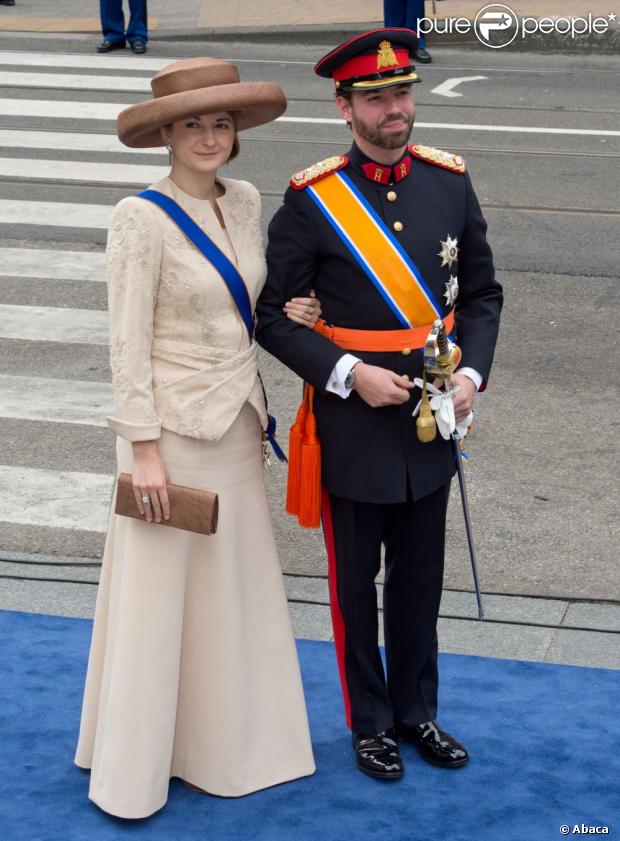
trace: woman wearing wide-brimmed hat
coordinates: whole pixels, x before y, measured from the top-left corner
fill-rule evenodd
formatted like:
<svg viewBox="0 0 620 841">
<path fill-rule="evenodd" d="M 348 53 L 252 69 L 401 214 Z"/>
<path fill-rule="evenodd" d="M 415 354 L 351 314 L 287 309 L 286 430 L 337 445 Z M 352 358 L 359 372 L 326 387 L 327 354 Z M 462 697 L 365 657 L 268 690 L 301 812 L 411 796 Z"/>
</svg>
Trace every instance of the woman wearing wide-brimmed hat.
<svg viewBox="0 0 620 841">
<path fill-rule="evenodd" d="M 90 798 L 105 811 L 124 818 L 146 817 L 165 805 L 170 776 L 214 795 L 237 796 L 313 773 L 314 766 L 300 676 L 263 482 L 261 436 L 269 421 L 258 373 L 256 345 L 223 277 L 162 208 L 136 195 L 119 202 L 112 215 L 107 249 L 112 369 L 117 414 L 108 423 L 117 435 L 118 472 L 131 473 L 137 502 L 149 523 L 111 513 L 96 611 L 76 763 L 91 770 Z M 250 183 L 219 177 L 218 168 L 238 153 L 237 132 L 276 119 L 286 109 L 283 91 L 272 83 L 241 83 L 234 64 L 207 58 L 176 62 L 158 73 L 152 83 L 154 99 L 127 108 L 118 118 L 119 138 L 130 147 L 169 146 L 172 173 L 150 189 L 179 205 L 238 270 L 253 308 L 266 274 L 260 231 L 260 197 Z M 155 524 L 170 513 L 165 481 L 219 493 L 218 533 L 207 536 Z M 292 319 L 312 325 L 319 313 L 312 299 L 297 299 L 287 306 Z"/>
</svg>

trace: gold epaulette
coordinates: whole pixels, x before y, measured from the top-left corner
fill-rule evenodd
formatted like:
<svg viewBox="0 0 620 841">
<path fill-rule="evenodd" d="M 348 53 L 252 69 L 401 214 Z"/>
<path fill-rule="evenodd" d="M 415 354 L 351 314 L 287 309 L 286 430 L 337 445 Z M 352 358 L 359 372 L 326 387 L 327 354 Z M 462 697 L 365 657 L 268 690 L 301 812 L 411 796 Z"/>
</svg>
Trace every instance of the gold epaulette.
<svg viewBox="0 0 620 841">
<path fill-rule="evenodd" d="M 422 145 L 409 145 L 409 152 L 415 157 L 436 165 L 461 174 L 465 172 L 466 168 L 464 159 L 461 156 L 435 148 Z"/>
<path fill-rule="evenodd" d="M 316 163 L 305 169 L 296 173 L 291 177 L 290 184 L 294 189 L 300 190 L 328 175 L 341 169 L 347 165 L 349 161 L 347 156 L 337 155 L 326 159 Z"/>
</svg>

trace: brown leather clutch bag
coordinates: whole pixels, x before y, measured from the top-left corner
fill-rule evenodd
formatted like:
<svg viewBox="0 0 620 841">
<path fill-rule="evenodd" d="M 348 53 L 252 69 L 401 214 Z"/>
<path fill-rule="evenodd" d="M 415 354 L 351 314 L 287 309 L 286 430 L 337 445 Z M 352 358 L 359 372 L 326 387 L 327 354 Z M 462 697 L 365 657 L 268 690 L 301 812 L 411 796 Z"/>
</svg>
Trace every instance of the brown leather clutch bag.
<svg viewBox="0 0 620 841">
<path fill-rule="evenodd" d="M 161 521 L 160 525 L 164 525 L 205 535 L 210 535 L 216 533 L 218 518 L 218 495 L 214 492 L 195 489 L 171 483 L 166 484 L 170 505 L 170 519 Z M 139 512 L 132 484 L 132 478 L 130 474 L 122 473 L 118 476 L 115 514 L 132 517 L 146 522 L 146 518 Z"/>
</svg>

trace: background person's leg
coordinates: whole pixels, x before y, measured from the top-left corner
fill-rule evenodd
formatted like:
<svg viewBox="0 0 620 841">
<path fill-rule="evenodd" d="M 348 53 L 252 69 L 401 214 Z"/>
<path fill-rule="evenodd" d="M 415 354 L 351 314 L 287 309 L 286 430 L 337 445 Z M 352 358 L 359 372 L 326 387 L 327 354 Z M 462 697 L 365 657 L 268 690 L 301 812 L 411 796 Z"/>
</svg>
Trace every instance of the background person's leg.
<svg viewBox="0 0 620 841">
<path fill-rule="evenodd" d="M 384 25 L 386 28 L 397 27 L 399 28 L 409 26 L 406 22 L 406 13 L 408 4 L 407 0 L 384 0 Z"/>
<path fill-rule="evenodd" d="M 425 4 L 424 0 L 407 0 L 407 10 L 405 26 L 418 32 L 418 21 L 425 16 Z M 427 63 L 431 60 L 430 56 L 425 49 L 426 42 L 424 34 L 419 33 L 419 38 L 418 49 L 414 57 L 420 62 Z"/>
<path fill-rule="evenodd" d="M 124 17 L 122 5 L 122 0 L 100 0 L 100 14 L 103 38 L 113 43 L 124 42 L 125 40 Z"/>
<path fill-rule="evenodd" d="M 147 44 L 148 38 L 147 7 L 147 0 L 129 0 L 130 18 L 126 36 L 131 45 L 137 40 Z"/>
</svg>

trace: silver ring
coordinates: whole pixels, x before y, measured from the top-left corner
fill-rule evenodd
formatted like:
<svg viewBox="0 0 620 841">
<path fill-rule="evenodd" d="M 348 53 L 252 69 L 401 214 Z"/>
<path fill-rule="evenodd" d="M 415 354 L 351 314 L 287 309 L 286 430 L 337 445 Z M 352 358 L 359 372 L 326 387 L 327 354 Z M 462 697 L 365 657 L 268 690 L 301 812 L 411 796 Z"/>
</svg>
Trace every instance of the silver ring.
<svg viewBox="0 0 620 841">
<path fill-rule="evenodd" d="M 150 496 L 148 495 L 143 495 L 141 499 L 144 504 L 150 503 Z"/>
</svg>

